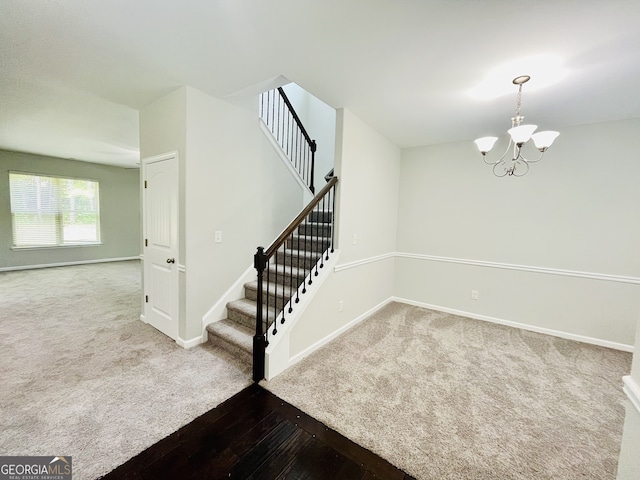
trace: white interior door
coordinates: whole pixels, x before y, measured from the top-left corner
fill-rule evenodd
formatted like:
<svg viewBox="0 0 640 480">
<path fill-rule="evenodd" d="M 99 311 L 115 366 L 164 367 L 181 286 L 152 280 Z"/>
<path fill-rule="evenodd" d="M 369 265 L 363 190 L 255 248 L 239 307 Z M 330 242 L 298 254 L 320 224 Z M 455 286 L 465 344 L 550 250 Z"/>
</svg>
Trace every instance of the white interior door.
<svg viewBox="0 0 640 480">
<path fill-rule="evenodd" d="M 144 269 L 145 321 L 176 341 L 178 336 L 179 298 L 178 247 L 178 187 L 178 160 L 176 154 L 171 154 L 142 160 L 143 174 L 143 231 L 145 239 L 144 254 Z"/>
</svg>

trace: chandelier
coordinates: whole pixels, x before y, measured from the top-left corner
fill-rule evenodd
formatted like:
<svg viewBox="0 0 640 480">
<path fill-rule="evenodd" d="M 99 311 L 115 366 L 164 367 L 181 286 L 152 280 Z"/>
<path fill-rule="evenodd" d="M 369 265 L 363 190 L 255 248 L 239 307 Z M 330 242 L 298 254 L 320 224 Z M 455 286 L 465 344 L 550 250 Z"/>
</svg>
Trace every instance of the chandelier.
<svg viewBox="0 0 640 480">
<path fill-rule="evenodd" d="M 513 84 L 518 85 L 518 89 L 515 116 L 511 118 L 512 126 L 508 131 L 510 137 L 508 146 L 500 158 L 495 161 L 488 161 L 486 155 L 493 147 L 498 137 L 484 137 L 474 140 L 483 157 L 484 162 L 489 165 L 493 165 L 493 172 L 497 177 L 510 176 L 523 176 L 528 172 L 530 163 L 534 163 L 540 160 L 559 134 L 555 131 L 543 131 L 533 134 L 538 125 L 523 125 L 524 116 L 520 116 L 522 91 L 522 85 L 531 79 L 529 75 L 515 77 Z M 527 159 L 522 154 L 522 147 L 531 138 L 540 153 L 536 159 Z M 506 156 L 512 150 L 511 158 Z"/>
</svg>

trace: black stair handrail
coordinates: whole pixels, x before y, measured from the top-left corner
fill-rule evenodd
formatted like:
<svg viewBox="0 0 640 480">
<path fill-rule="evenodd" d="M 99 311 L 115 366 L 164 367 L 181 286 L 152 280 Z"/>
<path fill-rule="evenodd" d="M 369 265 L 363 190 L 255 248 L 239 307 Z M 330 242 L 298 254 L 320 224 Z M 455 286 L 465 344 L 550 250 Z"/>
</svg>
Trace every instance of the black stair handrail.
<svg viewBox="0 0 640 480">
<path fill-rule="evenodd" d="M 289 110 L 301 131 L 307 142 L 310 144 L 314 143 L 315 141 L 311 139 L 302 122 L 296 112 L 288 97 L 282 87 L 278 87 L 277 89 L 284 102 L 287 106 Z"/>
<path fill-rule="evenodd" d="M 317 148 L 316 141 L 311 138 L 283 89 L 279 88 L 263 92 L 260 96 L 260 115 L 278 143 L 285 153 L 298 173 L 313 194 L 315 192 L 314 180 L 315 172 L 315 155 Z"/>
<path fill-rule="evenodd" d="M 292 313 L 294 304 L 299 302 L 300 294 L 306 293 L 308 285 L 312 285 L 314 277 L 318 276 L 330 254 L 334 252 L 335 228 L 334 214 L 336 186 L 339 177 L 333 176 L 318 194 L 283 231 L 266 250 L 261 246 L 257 247 L 257 251 L 254 257 L 254 266 L 257 272 L 257 306 L 255 335 L 253 339 L 253 379 L 256 383 L 264 378 L 265 370 L 265 350 L 268 345 L 269 330 L 272 325 L 271 335 L 277 335 L 277 318 L 281 314 L 280 323 L 284 325 L 286 313 Z M 283 272 L 278 271 L 278 260 L 282 260 Z M 281 274 L 282 285 L 277 281 Z M 267 270 L 266 280 L 263 276 Z M 296 248 L 288 247 L 293 244 Z M 271 302 L 272 290 L 274 294 Z"/>
</svg>

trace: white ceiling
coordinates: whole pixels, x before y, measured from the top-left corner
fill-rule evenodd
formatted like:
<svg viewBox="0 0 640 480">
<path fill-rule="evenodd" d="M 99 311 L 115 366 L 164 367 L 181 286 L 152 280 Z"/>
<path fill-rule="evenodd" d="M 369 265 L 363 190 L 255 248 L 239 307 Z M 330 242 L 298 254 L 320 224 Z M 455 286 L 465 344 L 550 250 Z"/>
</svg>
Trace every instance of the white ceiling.
<svg viewBox="0 0 640 480">
<path fill-rule="evenodd" d="M 629 0 L 250 0 L 61 0 L 43 1 L 3 0 L 0 4 L 0 148 L 133 167 L 138 159 L 138 110 L 177 87 L 186 84 L 217 97 L 225 97 L 282 74 L 333 107 L 346 107 L 399 146 L 406 147 L 463 140 L 506 132 L 515 107 L 515 88 L 510 82 L 515 75 L 528 74 L 533 78 L 524 88 L 522 114 L 545 130 L 573 125 L 640 117 L 640 0 Z M 559 56 L 567 75 L 553 85 L 536 89 L 535 81 L 546 73 L 533 66 L 503 75 L 508 94 L 491 100 L 478 100 L 469 94 L 492 70 L 512 61 L 541 54 Z"/>
</svg>

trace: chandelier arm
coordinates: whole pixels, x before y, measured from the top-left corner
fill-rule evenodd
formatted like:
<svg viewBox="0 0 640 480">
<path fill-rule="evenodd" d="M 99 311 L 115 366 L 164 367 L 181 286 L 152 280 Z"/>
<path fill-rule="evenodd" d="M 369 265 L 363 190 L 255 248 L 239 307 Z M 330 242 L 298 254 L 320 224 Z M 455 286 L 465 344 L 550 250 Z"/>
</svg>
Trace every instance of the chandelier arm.
<svg viewBox="0 0 640 480">
<path fill-rule="evenodd" d="M 489 165 L 496 165 L 503 161 L 503 160 L 509 151 L 511 147 L 513 144 L 512 140 L 510 137 L 509 142 L 504 152 L 499 159 L 493 162 L 491 162 L 487 161 L 486 156 L 487 155 L 483 155 L 483 159 L 486 164 Z"/>
<path fill-rule="evenodd" d="M 529 170 L 529 163 L 522 156 L 520 160 L 519 158 L 516 162 L 517 165 L 522 165 L 526 167 L 523 173 L 517 173 L 519 169 L 515 168 L 512 175 L 518 177 L 519 177 L 523 176 L 527 174 Z"/>
<path fill-rule="evenodd" d="M 495 163 L 493 169 L 493 174 L 497 177 L 503 177 L 507 175 L 508 171 L 505 167 L 504 172 L 505 173 L 499 174 L 496 172 L 496 168 L 501 164 L 505 165 L 505 162 L 501 161 L 499 161 Z"/>
<path fill-rule="evenodd" d="M 540 152 L 540 155 L 535 159 L 531 159 L 531 160 L 526 158 L 521 155 L 521 157 L 525 162 L 530 163 L 535 163 L 541 160 L 544 155 L 545 152 Z"/>
</svg>

